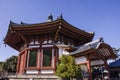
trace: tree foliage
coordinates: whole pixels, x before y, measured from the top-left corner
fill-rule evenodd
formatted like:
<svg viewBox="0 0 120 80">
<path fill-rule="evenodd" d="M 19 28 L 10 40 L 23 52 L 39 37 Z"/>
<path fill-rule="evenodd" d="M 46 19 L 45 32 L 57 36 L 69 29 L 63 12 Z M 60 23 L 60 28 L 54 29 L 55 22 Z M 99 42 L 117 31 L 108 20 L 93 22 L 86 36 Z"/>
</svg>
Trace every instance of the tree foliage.
<svg viewBox="0 0 120 80">
<path fill-rule="evenodd" d="M 1 62 L 0 65 L 0 71 L 12 72 L 16 72 L 17 61 L 18 57 L 16 56 L 12 56 L 5 61 L 6 62 Z"/>
<path fill-rule="evenodd" d="M 17 56 L 13 56 L 9 58 L 6 60 L 6 64 L 7 68 L 6 66 L 7 69 L 5 69 L 9 72 L 16 72 L 17 60 L 18 59 Z"/>
<path fill-rule="evenodd" d="M 0 62 L 0 71 L 3 71 L 3 67 L 4 69 L 5 62 Z"/>
<path fill-rule="evenodd" d="M 76 77 L 81 77 L 81 73 L 80 69 L 78 65 L 77 66 L 73 57 L 69 55 L 62 55 L 60 58 L 60 62 L 57 66 L 56 73 L 57 76 L 65 78 Z"/>
</svg>

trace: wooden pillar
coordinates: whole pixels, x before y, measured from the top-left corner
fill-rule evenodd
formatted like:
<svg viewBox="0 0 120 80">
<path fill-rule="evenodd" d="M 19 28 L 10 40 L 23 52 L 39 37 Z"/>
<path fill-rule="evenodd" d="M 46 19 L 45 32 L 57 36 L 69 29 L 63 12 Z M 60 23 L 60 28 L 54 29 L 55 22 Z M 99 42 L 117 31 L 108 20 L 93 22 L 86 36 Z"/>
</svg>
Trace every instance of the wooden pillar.
<svg viewBox="0 0 120 80">
<path fill-rule="evenodd" d="M 88 59 L 87 64 L 87 66 L 89 74 L 89 76 L 90 80 L 92 80 L 92 75 L 91 70 L 90 61 Z"/>
<path fill-rule="evenodd" d="M 109 70 L 109 66 L 108 68 L 107 60 L 105 60 L 104 63 L 106 70 L 110 71 Z"/>
<path fill-rule="evenodd" d="M 37 54 L 37 67 L 39 70 L 38 74 L 40 74 L 41 62 L 41 47 L 39 51 Z"/>
<path fill-rule="evenodd" d="M 21 55 L 21 61 L 20 66 L 22 66 L 20 70 L 22 71 L 19 71 L 23 74 L 25 71 L 25 60 L 26 62 L 25 58 L 26 60 L 25 55 L 26 51 L 24 51 Z"/>
<path fill-rule="evenodd" d="M 54 46 L 54 74 L 56 71 L 58 60 L 59 55 L 58 54 L 58 47 L 56 46 Z"/>
<path fill-rule="evenodd" d="M 56 67 L 57 63 L 58 59 L 57 61 L 58 58 L 57 57 L 58 50 L 57 52 L 57 47 L 55 45 L 53 49 L 54 49 L 54 57 L 53 55 L 54 59 L 53 57 L 54 61 L 53 60 L 54 64 L 54 74 L 56 70 L 57 65 Z"/>
<path fill-rule="evenodd" d="M 104 62 L 105 68 L 108 72 L 109 71 L 109 67 L 106 59 Z M 110 78 L 110 73 L 108 73 L 108 77 Z"/>
<path fill-rule="evenodd" d="M 25 73 L 26 64 L 27 58 L 27 49 L 23 50 L 18 56 L 18 58 L 17 69 L 17 73 L 23 74 L 24 73 Z"/>
<path fill-rule="evenodd" d="M 40 68 L 40 52 L 38 50 L 37 57 L 37 68 Z"/>
<path fill-rule="evenodd" d="M 24 71 L 23 71 L 25 74 L 25 70 L 27 63 L 27 51 L 28 53 L 27 48 L 23 54 L 24 56 L 24 63 L 23 61 L 24 67 Z"/>
<path fill-rule="evenodd" d="M 17 72 L 15 73 L 19 73 L 20 66 L 20 62 L 21 58 L 20 53 L 18 56 L 17 67 Z"/>
<path fill-rule="evenodd" d="M 39 56 L 39 67 L 41 70 L 42 65 L 41 67 L 42 59 L 42 44 L 40 44 Z"/>
</svg>

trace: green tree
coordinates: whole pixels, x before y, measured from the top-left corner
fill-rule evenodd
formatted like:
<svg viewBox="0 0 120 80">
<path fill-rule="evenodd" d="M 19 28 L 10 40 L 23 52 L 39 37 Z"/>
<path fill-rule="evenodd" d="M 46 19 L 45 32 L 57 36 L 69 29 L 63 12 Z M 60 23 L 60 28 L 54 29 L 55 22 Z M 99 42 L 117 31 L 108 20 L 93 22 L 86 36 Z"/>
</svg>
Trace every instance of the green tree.
<svg viewBox="0 0 120 80">
<path fill-rule="evenodd" d="M 18 57 L 16 56 L 12 56 L 10 57 L 4 62 L 0 62 L 0 72 L 7 72 L 5 71 L 10 72 L 16 72 L 17 61 Z"/>
<path fill-rule="evenodd" d="M 16 56 L 11 56 L 11 57 L 7 59 L 5 63 L 5 67 L 8 73 L 9 72 L 16 72 L 17 63 L 18 57 Z"/>
<path fill-rule="evenodd" d="M 2 80 L 1 78 L 4 78 L 5 76 L 6 69 L 5 62 L 0 62 L 0 78 Z"/>
<path fill-rule="evenodd" d="M 68 55 L 63 55 L 60 57 L 60 61 L 58 65 L 57 64 L 56 75 L 62 78 L 68 78 L 65 80 L 69 79 L 68 80 L 71 78 L 77 77 L 81 77 L 81 73 L 80 69 L 78 65 L 76 65 L 75 60 L 72 56 Z"/>
<path fill-rule="evenodd" d="M 3 70 L 5 62 L 0 62 L 0 71 L 4 71 Z"/>
</svg>

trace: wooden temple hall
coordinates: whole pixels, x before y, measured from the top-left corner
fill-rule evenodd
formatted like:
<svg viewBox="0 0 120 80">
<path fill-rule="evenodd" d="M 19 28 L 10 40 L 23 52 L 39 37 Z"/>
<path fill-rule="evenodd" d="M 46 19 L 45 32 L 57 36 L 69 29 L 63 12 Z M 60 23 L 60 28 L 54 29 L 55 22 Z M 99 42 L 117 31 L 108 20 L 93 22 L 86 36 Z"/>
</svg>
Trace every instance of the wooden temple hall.
<svg viewBox="0 0 120 80">
<path fill-rule="evenodd" d="M 92 80 L 93 67 L 103 67 L 108 70 L 109 70 L 107 62 L 107 60 L 116 58 L 116 56 L 113 51 L 110 45 L 104 42 L 102 37 L 94 41 L 92 41 L 94 36 L 94 33 L 84 31 L 72 25 L 63 19 L 62 15 L 60 16 L 55 20 L 54 20 L 52 15 L 49 15 L 47 21 L 42 23 L 30 24 L 21 22 L 20 24 L 12 22 L 13 21 L 10 22 L 7 34 L 5 38 L 4 42 L 12 48 L 17 49 L 15 50 L 19 51 L 17 69 L 17 73 L 15 73 L 21 77 L 19 78 L 30 78 L 31 75 L 32 77 L 33 79 L 36 74 L 38 76 L 34 78 L 40 78 L 40 79 L 44 77 L 45 78 L 52 79 L 52 78 L 56 79 L 59 77 L 55 76 L 55 74 L 56 66 L 58 62 L 61 55 L 64 54 L 74 56 L 76 63 L 77 64 L 81 65 L 81 70 L 83 70 L 83 78 L 87 74 L 91 80 Z M 10 78 L 14 78 L 16 76 L 14 76 Z M 34 76 L 32 76 L 33 73 Z M 23 77 L 20 76 L 24 75 L 23 76 Z"/>
</svg>

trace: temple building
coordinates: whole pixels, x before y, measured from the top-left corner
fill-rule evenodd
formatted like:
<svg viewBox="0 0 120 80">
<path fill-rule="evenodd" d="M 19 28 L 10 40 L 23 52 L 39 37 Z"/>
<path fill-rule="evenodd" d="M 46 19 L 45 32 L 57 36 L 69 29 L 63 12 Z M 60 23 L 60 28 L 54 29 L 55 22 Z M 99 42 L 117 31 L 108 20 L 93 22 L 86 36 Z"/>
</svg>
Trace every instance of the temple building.
<svg viewBox="0 0 120 80">
<path fill-rule="evenodd" d="M 103 66 L 108 70 L 109 70 L 108 67 L 107 60 L 111 59 L 115 59 L 117 57 L 114 53 L 110 45 L 104 42 L 102 37 L 97 40 L 93 41 L 94 33 L 84 31 L 72 25 L 63 19 L 62 15 L 55 20 L 54 20 L 52 15 L 50 15 L 49 17 L 48 15 L 48 19 L 46 22 L 33 24 L 29 24 L 21 22 L 20 24 L 12 22 L 13 21 L 10 22 L 7 34 L 5 38 L 4 42 L 12 48 L 17 49 L 15 50 L 19 51 L 17 68 L 17 72 L 16 74 L 20 76 L 11 76 L 10 78 L 15 80 L 17 78 L 24 78 L 23 80 L 32 78 L 38 80 L 45 79 L 50 79 L 55 80 L 59 77 L 55 76 L 55 74 L 56 66 L 58 62 L 61 55 L 64 54 L 74 56 L 76 63 L 77 64 L 82 65 L 81 68 L 82 70 L 86 71 L 89 76 L 90 79 L 92 80 L 92 67 Z M 82 75 L 85 76 L 85 74 Z"/>
</svg>

